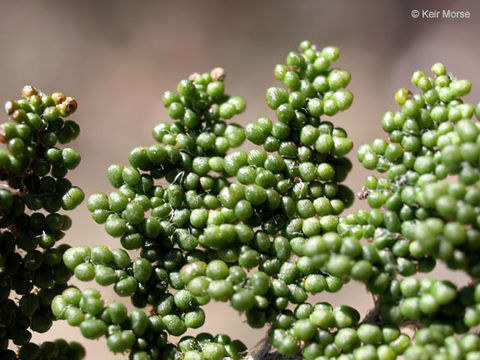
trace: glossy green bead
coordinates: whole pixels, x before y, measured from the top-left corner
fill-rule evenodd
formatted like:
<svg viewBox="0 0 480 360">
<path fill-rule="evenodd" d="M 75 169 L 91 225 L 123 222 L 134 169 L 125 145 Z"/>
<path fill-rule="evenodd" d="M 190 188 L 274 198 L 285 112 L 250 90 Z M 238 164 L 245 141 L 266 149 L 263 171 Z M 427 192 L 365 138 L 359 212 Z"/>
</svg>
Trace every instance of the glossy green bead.
<svg viewBox="0 0 480 360">
<path fill-rule="evenodd" d="M 66 319 L 68 324 L 72 326 L 78 326 L 84 321 L 85 317 L 83 311 L 77 308 L 73 307 L 68 307 L 66 310 L 65 315 L 65 319 Z"/>
<path fill-rule="evenodd" d="M 293 325 L 292 329 L 293 333 L 298 339 L 303 340 L 308 340 L 312 338 L 315 334 L 316 326 L 308 319 L 303 319 L 296 321 Z"/>
<path fill-rule="evenodd" d="M 329 308 L 316 308 L 312 313 L 309 318 L 312 323 L 322 328 L 326 329 L 334 325 L 334 320 L 335 322 L 334 316 L 331 309 Z"/>
<path fill-rule="evenodd" d="M 255 297 L 253 291 L 245 289 L 243 289 L 234 293 L 232 297 L 231 298 L 231 303 L 234 309 L 238 311 L 245 311 L 249 310 L 254 306 L 255 302 Z"/>
<path fill-rule="evenodd" d="M 114 287 L 115 292 L 120 296 L 128 296 L 132 295 L 135 291 L 137 287 L 138 283 L 136 279 L 135 278 L 131 276 L 127 276 L 121 280 L 116 283 Z"/>
<path fill-rule="evenodd" d="M 302 231 L 305 235 L 309 237 L 311 236 L 318 235 L 321 231 L 321 224 L 319 220 L 315 217 L 311 217 L 304 220 L 302 226 Z"/>
<path fill-rule="evenodd" d="M 148 318 L 144 311 L 139 309 L 132 309 L 129 316 L 130 320 L 130 327 L 137 336 L 142 336 L 145 332 L 147 330 L 148 324 Z"/>
<path fill-rule="evenodd" d="M 125 233 L 126 229 L 126 224 L 125 220 L 117 216 L 115 216 L 109 215 L 105 223 L 105 229 L 108 234 L 113 237 L 120 237 Z"/>
<path fill-rule="evenodd" d="M 210 297 L 216 300 L 225 301 L 231 298 L 234 292 L 234 290 L 233 286 L 231 282 L 227 280 L 215 280 L 210 282 L 207 292 Z"/>
<path fill-rule="evenodd" d="M 430 289 L 430 292 L 437 302 L 441 305 L 445 305 L 450 303 L 456 298 L 457 294 L 457 290 L 455 286 L 451 283 L 447 281 L 436 281 Z"/>
<path fill-rule="evenodd" d="M 126 330 L 114 333 L 107 338 L 107 345 L 110 350 L 115 353 L 123 352 L 132 347 L 136 341 L 136 337 L 134 333 L 130 330 Z"/>
<path fill-rule="evenodd" d="M 353 350 L 357 345 L 359 341 L 355 330 L 350 328 L 343 328 L 338 331 L 338 332 L 335 337 L 335 343 L 338 347 L 340 349 L 348 352 Z"/>
<path fill-rule="evenodd" d="M 401 305 L 401 314 L 405 317 L 409 319 L 415 319 L 420 317 L 419 298 L 417 297 L 411 297 L 404 300 Z"/>
<path fill-rule="evenodd" d="M 206 224 L 208 217 L 208 211 L 205 209 L 194 209 L 190 214 L 190 222 L 193 226 L 197 228 L 201 228 Z"/>
<path fill-rule="evenodd" d="M 89 281 L 94 279 L 95 277 L 95 269 L 92 264 L 88 263 L 83 263 L 76 266 L 74 272 L 76 278 L 82 281 Z"/>
<path fill-rule="evenodd" d="M 288 93 L 285 89 L 277 87 L 272 87 L 267 90 L 266 95 L 267 104 L 273 109 L 276 110 L 280 105 L 288 102 Z"/>
<path fill-rule="evenodd" d="M 330 71 L 328 75 L 327 79 L 329 86 L 330 89 L 334 91 L 338 90 L 347 86 L 350 81 L 351 76 L 350 75 L 347 71 L 343 70 L 333 69 L 335 70 Z"/>
<path fill-rule="evenodd" d="M 359 338 L 363 343 L 368 344 L 375 345 L 382 341 L 382 334 L 381 330 L 378 325 L 373 324 L 365 323 L 361 325 L 360 325 L 358 329 L 357 330 L 357 334 Z"/>
<path fill-rule="evenodd" d="M 340 328 L 345 328 L 351 326 L 355 324 L 359 321 L 360 317 L 359 313 L 354 309 L 348 306 L 342 305 L 337 307 L 333 310 L 333 314 L 335 321 L 335 325 Z"/>
<path fill-rule="evenodd" d="M 87 319 L 89 320 L 84 320 L 80 325 L 80 330 L 83 336 L 88 339 L 94 339 L 98 338 L 103 335 L 107 333 L 107 327 L 105 323 L 101 320 L 95 319 Z"/>
<path fill-rule="evenodd" d="M 456 97 L 463 96 L 469 93 L 471 89 L 472 85 L 470 81 L 468 80 L 456 80 L 451 82 L 449 87 L 451 91 L 453 96 Z"/>
<path fill-rule="evenodd" d="M 307 110 L 311 116 L 315 117 L 319 117 L 323 114 L 323 110 L 324 108 L 322 100 L 318 98 L 312 98 L 307 101 Z"/>
<path fill-rule="evenodd" d="M 251 123 L 250 123 L 245 126 L 245 134 L 248 139 L 255 144 L 259 145 L 265 142 L 266 138 L 267 138 L 268 134 L 263 131 L 262 127 L 257 124 Z"/>
<path fill-rule="evenodd" d="M 183 334 L 187 329 L 185 324 L 183 320 L 179 317 L 177 315 L 169 314 L 170 315 L 165 315 L 162 320 L 166 329 L 168 333 L 174 336 L 179 336 Z"/>
<path fill-rule="evenodd" d="M 204 324 L 205 320 L 205 314 L 202 309 L 197 309 L 199 310 L 193 310 L 186 313 L 184 318 L 185 324 L 188 328 L 195 328 L 193 329 L 199 328 Z"/>
</svg>

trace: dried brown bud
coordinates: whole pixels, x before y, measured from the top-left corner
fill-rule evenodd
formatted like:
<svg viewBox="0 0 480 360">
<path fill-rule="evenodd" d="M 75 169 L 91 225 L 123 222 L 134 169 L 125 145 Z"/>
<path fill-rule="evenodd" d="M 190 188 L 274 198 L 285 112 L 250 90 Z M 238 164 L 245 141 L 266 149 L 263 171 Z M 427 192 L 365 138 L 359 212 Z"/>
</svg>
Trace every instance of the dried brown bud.
<svg viewBox="0 0 480 360">
<path fill-rule="evenodd" d="M 369 194 L 369 190 L 364 186 L 363 186 L 360 192 L 357 193 L 357 198 L 361 200 L 363 200 L 367 199 Z"/>
<path fill-rule="evenodd" d="M 16 122 L 19 123 L 26 121 L 27 117 L 25 111 L 22 109 L 16 109 L 11 115 L 11 119 Z"/>
<path fill-rule="evenodd" d="M 10 115 L 18 108 L 16 104 L 12 101 L 7 101 L 4 106 L 5 111 L 7 115 Z"/>
<path fill-rule="evenodd" d="M 58 105 L 64 102 L 66 98 L 64 94 L 60 92 L 54 92 L 51 96 L 53 99 L 56 105 Z"/>
<path fill-rule="evenodd" d="M 22 89 L 22 93 L 25 97 L 29 98 L 34 95 L 37 95 L 38 93 L 36 89 L 32 86 L 31 85 L 27 85 Z"/>
<path fill-rule="evenodd" d="M 67 97 L 65 101 L 62 104 L 65 110 L 69 115 L 75 112 L 77 108 L 77 103 L 75 99 L 71 97 Z"/>
<path fill-rule="evenodd" d="M 196 72 L 191 74 L 190 74 L 188 78 L 188 80 L 193 81 L 195 81 L 200 75 L 200 74 Z"/>
<path fill-rule="evenodd" d="M 212 78 L 213 81 L 222 81 L 224 80 L 226 75 L 224 69 L 220 67 L 217 67 L 212 70 L 210 74 Z"/>
</svg>

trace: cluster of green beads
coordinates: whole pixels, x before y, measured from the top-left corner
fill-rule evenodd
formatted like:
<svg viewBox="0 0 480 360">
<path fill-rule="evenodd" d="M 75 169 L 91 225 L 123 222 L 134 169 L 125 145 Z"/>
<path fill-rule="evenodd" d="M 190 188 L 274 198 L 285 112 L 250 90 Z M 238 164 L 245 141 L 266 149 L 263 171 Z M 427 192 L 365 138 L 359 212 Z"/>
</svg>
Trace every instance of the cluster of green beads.
<svg viewBox="0 0 480 360">
<path fill-rule="evenodd" d="M 55 315 L 78 327 L 87 339 L 105 336 L 112 352 L 129 352 L 131 359 L 201 359 L 242 358 L 246 347 L 224 335 L 184 336 L 175 344 L 169 336 L 182 336 L 190 328 L 200 328 L 206 319 L 202 306 L 213 300 L 230 302 L 233 308 L 246 314 L 247 322 L 254 329 L 270 324 L 269 342 L 282 355 L 319 359 L 391 360 L 403 355 L 406 359 L 480 359 L 478 335 L 457 336 L 480 324 L 479 291 L 475 284 L 458 289 L 449 281 L 413 278 L 417 272 L 431 272 L 439 259 L 452 269 L 465 270 L 474 280 L 480 276 L 479 257 L 474 251 L 480 247 L 478 169 L 480 156 L 479 123 L 472 118 L 480 115 L 480 109 L 460 100 L 472 88 L 468 80 L 453 80 L 440 62 L 432 67 L 435 79 L 417 70 L 411 79 L 423 92 L 415 95 L 403 88 L 394 95 L 402 110 L 385 114 L 381 124 L 390 136 L 359 147 L 358 160 L 366 167 L 386 175 L 368 177 L 360 197 L 366 198 L 370 209 L 339 216 L 353 201 L 353 193 L 342 184 L 352 166 L 346 156 L 353 146 L 345 131 L 324 119 L 349 108 L 354 97 L 346 88 L 350 80 L 349 72 L 330 67 L 340 54 L 335 46 L 319 50 L 305 40 L 299 50 L 288 53 L 286 64 L 275 66 L 274 76 L 286 86 L 267 89 L 266 102 L 276 113 L 277 122 L 264 117 L 243 127 L 226 121 L 245 109 L 244 99 L 225 95 L 223 70 L 218 68 L 209 73 L 195 74 L 179 83 L 177 91 L 167 91 L 162 99 L 174 123 L 161 123 L 152 130 L 158 144 L 133 149 L 128 155 L 129 166 L 111 165 L 106 174 L 116 190 L 108 195 L 97 192 L 86 203 L 96 223 L 104 224 L 107 234 L 120 239 L 121 249 L 77 247 L 63 252 L 64 265 L 83 281 L 95 280 L 102 286 L 112 285 L 117 295 L 131 298 L 132 310 L 118 302 L 105 303 L 97 290 L 69 288 L 55 298 L 51 306 Z M 308 304 L 308 295 L 338 291 L 351 279 L 364 283 L 377 302 L 374 311 L 363 322 L 355 309 L 343 305 L 335 308 L 326 303 Z M 401 331 L 407 324 L 421 328 L 412 339 Z M 248 151 L 236 150 L 246 139 L 259 146 Z"/>
<path fill-rule="evenodd" d="M 286 64 L 275 67 L 275 76 L 287 86 L 267 89 L 267 104 L 276 111 L 278 122 L 263 117 L 245 127 L 226 121 L 244 110 L 245 102 L 242 97 L 225 95 L 223 69 L 217 68 L 209 74 L 195 74 L 179 83 L 176 91 L 167 91 L 162 99 L 174 123 L 161 123 L 154 128 L 153 135 L 158 143 L 149 147 L 137 147 L 129 153 L 129 166 L 111 165 L 106 174 L 116 190 L 108 195 L 100 193 L 90 195 L 87 205 L 95 221 L 104 225 L 108 235 L 119 238 L 123 249 L 111 250 L 105 246 L 72 248 L 65 252 L 63 258 L 66 265 L 80 280 L 89 281 L 94 279 L 101 285 L 111 285 L 119 296 L 129 296 L 134 307 L 129 314 L 126 307 L 121 307 L 122 317 L 114 319 L 111 307 L 120 308 L 119 303 L 105 304 L 97 291 L 69 289 L 52 303 L 54 314 L 80 329 L 86 338 L 106 336 L 109 348 L 115 352 L 129 351 L 131 359 L 157 359 L 170 358 L 203 359 L 240 358 L 246 349 L 239 341 L 226 341 L 224 335 L 193 340 L 187 335 L 175 345 L 167 336 L 181 336 L 190 328 L 200 328 L 206 317 L 201 307 L 211 300 L 229 301 L 234 309 L 245 312 L 249 326 L 260 328 L 289 312 L 288 304 L 303 304 L 311 293 L 339 291 L 346 279 L 342 270 L 343 254 L 330 259 L 331 252 L 338 252 L 342 240 L 336 233 L 339 214 L 352 203 L 353 194 L 342 182 L 352 166 L 345 156 L 353 147 L 344 130 L 319 117 L 333 115 L 348 108 L 353 100 L 352 94 L 344 89 L 350 81 L 350 73 L 329 67 L 340 56 L 337 47 L 327 47 L 319 51 L 308 42 L 302 42 L 299 52 L 289 52 Z M 233 149 L 241 145 L 246 138 L 255 144 L 264 146 L 245 151 Z M 298 353 L 303 352 L 302 339 L 295 338 Z M 139 256 L 131 259 L 128 250 L 139 250 Z M 76 294 L 74 301 L 67 295 L 70 291 Z M 137 319 L 143 324 L 138 331 Z M 181 345 L 188 339 L 188 347 Z"/>
<path fill-rule="evenodd" d="M 412 324 L 420 328 L 415 338 L 415 344 L 404 352 L 405 359 L 480 359 L 477 345 L 462 347 L 462 341 L 478 341 L 476 335 L 468 334 L 460 342 L 453 335 L 467 333 L 480 323 L 479 310 L 476 305 L 479 298 L 477 280 L 480 276 L 478 249 L 480 248 L 480 193 L 478 188 L 480 149 L 479 125 L 480 107 L 464 102 L 461 98 L 471 91 L 471 83 L 467 80 L 457 80 L 448 74 L 443 64 L 437 63 L 432 66 L 433 78 L 420 71 L 413 72 L 412 81 L 422 92 L 416 95 L 404 88 L 396 91 L 395 100 L 402 108 L 397 112 L 387 112 L 382 119 L 382 127 L 388 134 L 388 139 L 377 138 L 372 143 L 360 146 L 357 159 L 368 169 L 375 169 L 385 176 L 367 176 L 364 190 L 358 195 L 366 199 L 371 210 L 360 210 L 341 219 L 338 229 L 340 236 L 367 240 L 381 255 L 379 261 L 371 263 L 383 277 L 373 277 L 367 281 L 367 288 L 378 297 L 381 321 L 400 326 Z M 464 270 L 472 279 L 473 284 L 458 290 L 452 282 L 427 278 L 419 280 L 412 276 L 419 272 L 431 272 L 437 261 L 441 261 L 453 270 Z M 423 335 L 434 325 L 449 329 L 437 340 L 425 340 Z M 402 281 L 398 275 L 405 277 Z"/>
<path fill-rule="evenodd" d="M 392 303 L 388 303 L 382 306 L 382 314 L 385 319 L 391 323 L 398 324 L 409 321 L 414 321 L 420 323 L 429 323 L 433 321 L 442 321 L 452 326 L 456 333 L 463 333 L 480 324 L 480 309 L 476 305 L 480 300 L 480 285 L 469 286 L 459 289 L 451 282 L 429 278 L 424 278 L 420 280 L 412 277 L 406 277 L 399 284 L 400 293 L 395 296 L 401 298 L 397 305 L 392 305 Z"/>
<path fill-rule="evenodd" d="M 4 109 L 11 120 L 0 125 L 0 141 L 7 144 L 7 150 L 0 150 L 0 240 L 0 359 L 62 359 L 66 356 L 71 359 L 82 359 L 85 355 L 82 347 L 74 342 L 69 344 L 60 340 L 53 343 L 45 343 L 40 346 L 31 342 L 31 330 L 42 334 L 50 328 L 54 319 L 50 305 L 53 298 L 64 290 L 72 274 L 62 261 L 62 255 L 70 246 L 63 244 L 55 247 L 56 242 L 63 238 L 72 223 L 67 215 L 61 214 L 60 210 L 72 210 L 84 200 L 84 193 L 65 177 L 68 171 L 73 169 L 80 163 L 80 155 L 71 148 L 60 148 L 57 144 L 67 144 L 79 135 L 79 127 L 73 120 L 63 120 L 76 110 L 77 104 L 75 100 L 59 92 L 48 95 L 39 92 L 31 86 L 25 86 L 22 92 L 23 98 L 7 102 Z M 13 351 L 13 345 L 18 346 L 18 352 Z"/>
<path fill-rule="evenodd" d="M 245 136 L 241 126 L 224 121 L 245 110 L 245 101 L 239 96 L 230 97 L 224 93 L 224 71 L 218 67 L 209 74 L 195 74 L 179 83 L 177 91 L 167 91 L 162 99 L 174 123 L 161 123 L 153 129 L 153 136 L 159 142 L 149 147 L 137 147 L 128 154 L 130 166 L 112 165 L 107 170 L 109 181 L 117 190 L 108 195 L 97 193 L 89 197 L 87 206 L 96 222 L 104 224 L 106 232 L 113 237 L 118 237 L 123 248 L 111 250 L 105 246 L 71 248 L 62 256 L 66 266 L 82 281 L 96 280 L 102 286 L 113 285 L 114 290 L 120 297 L 129 297 L 135 308 L 130 311 L 119 302 L 104 303 L 99 292 L 92 289 L 80 290 L 71 287 L 55 298 L 52 307 L 58 318 L 66 319 L 70 325 L 78 326 L 85 337 L 93 339 L 106 335 L 108 348 L 114 352 L 129 351 L 132 359 L 157 359 L 184 353 L 186 359 L 195 359 L 199 356 L 218 359 L 227 356 L 237 358 L 247 349 L 240 341 L 232 341 L 225 335 L 218 335 L 214 338 L 203 334 L 196 337 L 184 336 L 174 347 L 167 336 L 181 336 L 190 328 L 199 328 L 204 324 L 205 314 L 201 307 L 213 297 L 226 300 L 233 291 L 233 284 L 224 280 L 230 269 L 220 258 L 232 259 L 235 254 L 222 248 L 237 241 L 239 235 L 252 238 L 254 234 L 251 227 L 231 224 L 237 221 L 232 208 L 221 208 L 219 194 L 229 183 L 223 171 L 223 159 L 227 151 L 242 144 Z M 204 282 L 194 290 L 194 280 L 187 290 L 188 281 L 206 273 L 216 281 L 207 296 Z M 126 251 L 140 249 L 140 256 L 132 259 Z M 212 171 L 220 172 L 220 176 L 213 176 Z M 204 246 L 208 251 L 198 249 L 199 245 Z"/>
<path fill-rule="evenodd" d="M 84 359 L 86 354 L 85 350 L 81 344 L 75 341 L 68 342 L 63 339 L 58 339 L 54 341 L 44 341 L 39 347 L 35 344 L 29 343 L 21 347 L 19 350 L 18 359 L 33 359 L 56 360 L 71 360 L 69 359 L 79 360 Z"/>
<path fill-rule="evenodd" d="M 330 359 L 353 360 L 392 360 L 397 358 L 401 353 L 406 360 L 431 359 L 441 360 L 454 359 L 461 359 L 472 360 L 480 358 L 480 337 L 476 334 L 467 334 L 460 338 L 455 336 L 456 331 L 452 325 L 442 322 L 431 321 L 428 325 L 418 330 L 412 340 L 408 335 L 401 333 L 401 329 L 393 324 L 366 321 L 358 322 L 360 315 L 355 309 L 347 306 L 340 306 L 333 308 L 329 303 L 319 303 L 314 306 L 306 303 L 297 306 L 293 312 L 288 311 L 276 319 L 275 329 L 271 334 L 271 342 L 284 354 L 292 354 L 298 352 L 298 343 L 296 339 L 300 339 L 305 343 L 301 357 L 308 360 L 326 360 Z M 432 292 L 437 295 L 445 302 L 452 301 L 448 296 L 444 297 L 440 289 L 444 284 L 437 283 L 438 289 Z M 425 280 L 431 285 L 436 283 L 433 279 Z M 477 288 L 475 292 L 477 298 L 479 293 Z M 408 288 L 406 283 L 402 288 Z M 411 283 L 407 285 L 411 290 Z"/>
</svg>

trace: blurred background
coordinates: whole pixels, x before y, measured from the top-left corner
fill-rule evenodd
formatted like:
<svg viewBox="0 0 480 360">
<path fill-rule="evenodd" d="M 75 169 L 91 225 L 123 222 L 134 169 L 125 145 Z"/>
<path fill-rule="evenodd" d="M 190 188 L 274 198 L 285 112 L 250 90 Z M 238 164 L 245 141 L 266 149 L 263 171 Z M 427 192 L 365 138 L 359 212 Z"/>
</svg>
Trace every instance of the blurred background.
<svg viewBox="0 0 480 360">
<path fill-rule="evenodd" d="M 71 175 L 72 181 L 83 188 L 87 195 L 97 191 L 108 192 L 112 190 L 106 177 L 106 168 L 113 163 L 126 164 L 128 151 L 135 146 L 152 144 L 151 128 L 159 122 L 169 120 L 160 100 L 164 90 L 176 88 L 177 82 L 191 73 L 208 71 L 217 66 L 223 66 L 227 73 L 226 85 L 228 93 L 246 97 L 247 109 L 236 121 L 244 124 L 264 115 L 273 116 L 264 101 L 265 90 L 276 83 L 273 74 L 274 65 L 284 61 L 287 53 L 296 48 L 301 40 L 308 39 L 319 46 L 338 45 L 342 54 L 336 65 L 353 73 L 349 89 L 356 95 L 352 108 L 334 117 L 336 124 L 345 128 L 355 143 L 355 149 L 361 144 L 382 135 L 380 120 L 384 111 L 397 109 L 392 94 L 400 87 L 411 87 L 409 80 L 412 72 L 417 69 L 428 71 L 432 63 L 442 60 L 456 77 L 470 79 L 475 84 L 468 99 L 475 104 L 480 97 L 480 49 L 478 38 L 480 31 L 480 1 L 339 0 L 335 1 L 305 0 L 227 1 L 223 0 L 131 1 L 124 0 L 36 1 L 2 0 L 0 4 L 0 102 L 19 97 L 23 85 L 31 84 L 49 93 L 58 90 L 77 99 L 80 107 L 74 116 L 83 131 L 73 145 L 82 155 L 82 163 Z M 210 304 L 207 308 L 207 322 L 202 331 L 228 334 L 253 347 L 264 334 L 266 330 L 251 330 L 242 318 L 225 304 Z M 71 244 L 104 244 L 118 248 L 119 242 L 108 237 L 101 226 L 94 223 L 84 204 L 71 214 L 75 224 L 64 239 Z M 355 306 L 364 312 L 372 306 L 372 300 L 361 285 L 350 284 L 335 295 L 319 295 L 318 299 Z M 414 19 L 411 14 L 417 9 L 470 11 L 470 19 Z M 63 338 L 81 340 L 80 331 L 58 321 L 47 334 L 35 335 L 38 340 Z M 122 359 L 126 356 L 109 354 L 104 341 L 82 340 L 88 349 L 87 359 Z M 352 150 L 353 172 L 347 182 L 356 193 L 361 189 L 366 172 L 359 165 Z M 104 290 L 106 300 L 116 299 L 115 293 L 110 288 Z M 460 275 L 442 272 L 443 277 Z M 357 200 L 354 210 L 362 206 Z M 80 284 L 83 288 L 93 284 Z"/>
</svg>

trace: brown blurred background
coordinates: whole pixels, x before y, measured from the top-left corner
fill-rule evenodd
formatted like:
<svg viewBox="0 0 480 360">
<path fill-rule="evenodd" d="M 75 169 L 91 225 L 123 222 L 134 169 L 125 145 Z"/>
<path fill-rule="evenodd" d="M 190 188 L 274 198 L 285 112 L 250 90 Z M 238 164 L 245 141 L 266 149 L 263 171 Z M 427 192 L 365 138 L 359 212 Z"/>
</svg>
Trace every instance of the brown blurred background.
<svg viewBox="0 0 480 360">
<path fill-rule="evenodd" d="M 399 87 L 408 86 L 411 73 L 417 69 L 428 70 L 433 62 L 443 61 L 456 77 L 472 79 L 474 85 L 469 101 L 476 102 L 480 94 L 479 42 L 480 22 L 480 1 L 339 0 L 335 1 L 301 0 L 228 1 L 224 0 L 156 1 L 97 0 L 69 1 L 52 0 L 36 1 L 1 0 L 0 5 L 0 101 L 18 97 L 24 84 L 32 84 L 48 92 L 59 90 L 78 99 L 79 109 L 74 116 L 81 126 L 82 134 L 73 145 L 82 155 L 82 163 L 70 177 L 89 194 L 99 191 L 108 192 L 112 190 L 106 178 L 106 167 L 113 163 L 125 164 L 128 150 L 135 146 L 152 144 L 151 128 L 160 121 L 169 121 L 160 99 L 165 90 L 175 88 L 178 81 L 195 71 L 202 72 L 221 65 L 227 72 L 227 89 L 230 94 L 243 95 L 247 101 L 247 111 L 235 120 L 244 124 L 263 115 L 274 115 L 266 108 L 264 90 L 275 83 L 272 73 L 275 64 L 284 61 L 286 54 L 305 38 L 321 46 L 333 44 L 341 47 L 341 57 L 337 65 L 350 71 L 353 77 L 349 89 L 355 93 L 354 105 L 349 110 L 335 117 L 335 122 L 346 129 L 357 145 L 381 135 L 380 120 L 383 112 L 395 108 L 393 93 Z M 215 333 L 222 332 L 243 340 L 250 346 L 256 343 L 266 330 L 250 330 L 241 318 L 225 304 L 208 306 L 205 330 Z M 71 214 L 75 223 L 65 239 L 71 244 L 107 244 L 115 248 L 120 244 L 106 235 L 102 226 L 94 224 L 84 205 Z M 364 312 L 372 305 L 372 300 L 361 286 L 350 284 L 337 294 L 317 298 L 355 306 Z M 471 11 L 471 19 L 415 19 L 410 15 L 413 9 L 445 9 Z M 49 333 L 36 336 L 36 339 L 81 339 L 80 332 L 58 321 Z M 86 359 L 123 359 L 109 353 L 103 341 L 84 341 L 89 351 Z M 347 183 L 356 191 L 361 188 L 366 172 L 354 161 L 354 170 Z M 105 297 L 109 300 L 116 299 L 114 292 L 105 288 Z"/>
</svg>

